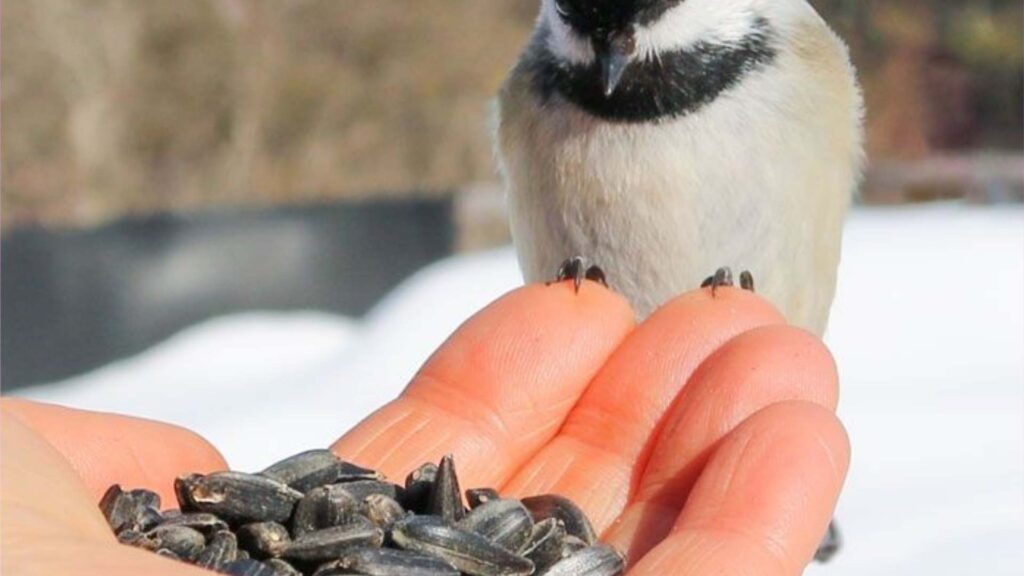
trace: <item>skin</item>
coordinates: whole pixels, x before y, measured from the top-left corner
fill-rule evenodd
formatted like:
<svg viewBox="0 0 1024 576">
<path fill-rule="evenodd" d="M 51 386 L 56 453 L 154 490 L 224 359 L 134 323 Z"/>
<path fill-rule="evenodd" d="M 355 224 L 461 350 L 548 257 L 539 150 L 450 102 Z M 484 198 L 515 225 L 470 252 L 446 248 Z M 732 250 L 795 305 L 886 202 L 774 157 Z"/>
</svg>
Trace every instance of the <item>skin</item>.
<svg viewBox="0 0 1024 576">
<path fill-rule="evenodd" d="M 589 281 L 577 296 L 569 284 L 526 286 L 500 299 L 465 323 L 430 359 L 399 398 L 377 411 L 333 444 L 335 453 L 398 478 L 424 461 L 454 453 L 463 487 L 492 486 L 519 496 L 555 491 L 580 503 L 606 541 L 629 555 L 631 576 L 754 573 L 771 576 L 799 574 L 809 562 L 832 513 L 849 465 L 849 441 L 835 414 L 838 381 L 831 356 L 816 337 L 787 325 L 763 299 L 736 289 L 719 289 L 716 299 L 705 290 L 679 296 L 638 327 L 625 300 Z M 222 470 L 226 464 L 214 447 L 192 432 L 163 423 L 7 399 L 2 402 L 3 482 L 0 491 L 3 531 L 0 572 L 13 575 L 47 574 L 181 576 L 209 573 L 116 543 L 95 505 L 109 484 L 155 489 L 173 506 L 172 478 L 181 472 Z"/>
</svg>

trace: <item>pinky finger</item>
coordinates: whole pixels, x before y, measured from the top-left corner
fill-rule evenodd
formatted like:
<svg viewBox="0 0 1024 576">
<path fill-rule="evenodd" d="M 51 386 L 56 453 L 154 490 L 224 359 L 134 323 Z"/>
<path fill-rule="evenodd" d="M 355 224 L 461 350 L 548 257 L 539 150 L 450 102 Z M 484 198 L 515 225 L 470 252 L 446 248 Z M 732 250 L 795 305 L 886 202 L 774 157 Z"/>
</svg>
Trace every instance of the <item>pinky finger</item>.
<svg viewBox="0 0 1024 576">
<path fill-rule="evenodd" d="M 827 409 L 805 402 L 785 402 L 770 406 L 753 415 L 725 438 L 710 459 L 670 534 L 629 572 L 630 576 L 732 574 L 753 573 L 770 576 L 800 575 L 811 559 L 826 529 L 848 469 L 849 457 L 848 437 L 838 419 Z"/>
</svg>

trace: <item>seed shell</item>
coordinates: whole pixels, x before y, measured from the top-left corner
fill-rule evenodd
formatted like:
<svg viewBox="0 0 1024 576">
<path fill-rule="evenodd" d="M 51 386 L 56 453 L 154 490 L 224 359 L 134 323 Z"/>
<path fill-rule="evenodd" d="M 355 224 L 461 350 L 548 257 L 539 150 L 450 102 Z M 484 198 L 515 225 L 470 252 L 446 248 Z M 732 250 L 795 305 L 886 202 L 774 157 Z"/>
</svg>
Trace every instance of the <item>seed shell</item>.
<svg viewBox="0 0 1024 576">
<path fill-rule="evenodd" d="M 199 532 L 185 526 L 159 526 L 146 534 L 149 538 L 158 543 L 158 548 L 167 548 L 183 559 L 194 560 L 205 546 L 205 537 Z"/>
<path fill-rule="evenodd" d="M 243 525 L 237 530 L 238 545 L 249 552 L 255 558 L 279 557 L 292 542 L 287 528 L 277 522 L 261 522 Z"/>
<path fill-rule="evenodd" d="M 342 461 L 329 450 L 323 449 L 315 449 L 299 453 L 284 459 L 264 469 L 259 474 L 283 483 L 300 492 L 306 492 L 314 487 L 333 483 L 338 480 L 341 474 Z"/>
<path fill-rule="evenodd" d="M 163 519 L 159 512 L 160 500 L 159 496 L 151 491 L 138 489 L 124 492 L 119 485 L 115 484 L 106 491 L 100 501 L 99 507 L 116 535 L 124 530 L 146 531 L 157 525 Z"/>
<path fill-rule="evenodd" d="M 233 561 L 222 568 L 222 572 L 230 576 L 277 576 L 274 569 L 264 563 L 247 558 Z"/>
<path fill-rule="evenodd" d="M 476 507 L 464 518 L 457 525 L 458 527 L 481 535 L 493 542 L 513 552 L 518 551 L 531 537 L 534 523 L 529 512 L 519 501 L 511 499 L 499 499 L 489 501 Z"/>
<path fill-rule="evenodd" d="M 543 575 L 548 576 L 620 576 L 624 570 L 624 559 L 616 550 L 604 545 L 595 545 L 586 548 L 558 562 L 549 568 Z"/>
<path fill-rule="evenodd" d="M 364 500 L 363 506 L 365 516 L 372 522 L 383 530 L 387 531 L 393 523 L 404 517 L 406 513 L 402 506 L 396 500 L 380 494 L 372 494 Z"/>
<path fill-rule="evenodd" d="M 145 534 L 134 530 L 123 530 L 117 537 L 119 543 L 152 551 L 156 551 L 160 546 L 159 542 Z"/>
<path fill-rule="evenodd" d="M 159 495 L 149 490 L 141 489 L 135 489 L 125 492 L 132 498 L 143 508 L 150 508 L 154 510 L 159 511 L 161 503 L 161 499 Z"/>
<path fill-rule="evenodd" d="M 255 576 L 619 576 L 625 561 L 615 550 L 595 543 L 593 528 L 583 512 L 569 500 L 555 495 L 535 496 L 524 500 L 504 499 L 492 488 L 467 489 L 464 502 L 452 456 L 444 456 L 439 464 L 425 463 L 407 476 L 403 487 L 386 481 L 380 473 L 341 460 L 327 450 L 310 450 L 279 461 L 256 475 L 230 471 L 180 476 L 174 483 L 181 510 L 160 511 L 160 496 L 148 490 L 124 490 L 115 484 L 98 503 L 119 542 L 227 574 Z"/>
<path fill-rule="evenodd" d="M 360 480 L 376 480 L 381 481 L 385 480 L 384 475 L 374 470 L 362 467 L 346 461 L 341 461 L 340 464 L 339 476 L 336 482 L 343 483 Z"/>
<path fill-rule="evenodd" d="M 437 475 L 430 494 L 428 504 L 428 513 L 439 517 L 446 522 L 453 523 L 457 522 L 466 516 L 452 455 L 445 455 L 442 459 L 438 467 Z"/>
<path fill-rule="evenodd" d="M 334 563 L 339 570 L 348 570 L 352 572 L 369 576 L 459 576 L 459 571 L 446 561 L 436 557 L 411 551 L 376 548 L 360 548 L 349 551 Z"/>
<path fill-rule="evenodd" d="M 190 512 L 192 513 L 162 514 L 163 519 L 159 526 L 185 526 L 196 530 L 209 537 L 213 534 L 228 529 L 227 523 L 215 515 L 210 513 Z"/>
<path fill-rule="evenodd" d="M 530 539 L 519 553 L 534 562 L 536 573 L 541 574 L 549 567 L 563 558 L 563 546 L 566 533 L 564 525 L 558 519 L 550 518 L 534 525 Z"/>
<path fill-rule="evenodd" d="M 348 549 L 367 546 L 378 547 L 382 545 L 384 537 L 384 533 L 365 518 L 361 520 L 346 524 L 312 532 L 296 538 L 283 552 L 283 557 L 304 562 L 322 562 L 338 558 Z"/>
<path fill-rule="evenodd" d="M 562 550 L 561 557 L 566 558 L 589 546 L 581 539 L 571 534 L 566 534 L 562 542 Z"/>
<path fill-rule="evenodd" d="M 549 518 L 556 518 L 562 521 L 565 526 L 567 533 L 580 539 L 588 545 L 593 545 L 597 539 L 591 523 L 581 509 L 568 499 L 559 495 L 548 494 L 530 497 L 522 499 L 522 504 L 530 511 L 535 521 L 539 522 Z"/>
<path fill-rule="evenodd" d="M 300 500 L 296 506 L 292 520 L 292 536 L 296 538 L 314 531 L 351 522 L 360 512 L 360 502 L 353 496 L 339 485 L 332 485 L 312 489 Z"/>
<path fill-rule="evenodd" d="M 370 480 L 363 479 L 330 485 L 330 490 L 343 490 L 351 495 L 358 501 L 362 501 L 367 497 L 373 494 L 380 494 L 396 500 L 401 498 L 404 488 L 392 483 L 380 480 Z"/>
<path fill-rule="evenodd" d="M 301 572 L 289 563 L 279 558 L 272 558 L 264 562 L 267 566 L 271 567 L 274 571 L 275 576 L 302 576 L 302 572 Z"/>
<path fill-rule="evenodd" d="M 176 492 L 185 498 L 189 508 L 215 514 L 230 522 L 274 521 L 283 522 L 291 516 L 296 503 L 302 498 L 303 494 L 278 481 L 258 475 L 227 471 L 213 473 L 207 476 L 195 475 L 180 477 L 176 480 Z"/>
<path fill-rule="evenodd" d="M 405 509 L 417 514 L 426 513 L 434 483 L 437 476 L 438 468 L 436 464 L 428 462 L 413 471 L 406 477 L 404 498 L 401 503 Z"/>
<path fill-rule="evenodd" d="M 534 569 L 532 562 L 505 549 L 474 533 L 454 527 L 435 517 L 425 516 L 411 516 L 398 522 L 392 527 L 391 537 L 394 543 L 401 548 L 440 557 L 462 572 L 476 576 L 524 576 L 532 574 Z"/>
<path fill-rule="evenodd" d="M 474 509 L 487 502 L 500 499 L 499 493 L 494 488 L 476 488 L 466 490 L 466 499 L 471 509 Z"/>
<path fill-rule="evenodd" d="M 208 543 L 205 547 L 198 555 L 195 562 L 198 566 L 214 570 L 220 570 L 228 564 L 236 559 L 238 550 L 237 539 L 234 533 L 227 530 L 222 530 L 217 532 L 209 539 Z"/>
<path fill-rule="evenodd" d="M 173 551 L 167 548 L 159 548 L 155 553 L 160 556 L 166 557 L 174 560 L 181 561 L 181 557 L 179 556 Z"/>
</svg>

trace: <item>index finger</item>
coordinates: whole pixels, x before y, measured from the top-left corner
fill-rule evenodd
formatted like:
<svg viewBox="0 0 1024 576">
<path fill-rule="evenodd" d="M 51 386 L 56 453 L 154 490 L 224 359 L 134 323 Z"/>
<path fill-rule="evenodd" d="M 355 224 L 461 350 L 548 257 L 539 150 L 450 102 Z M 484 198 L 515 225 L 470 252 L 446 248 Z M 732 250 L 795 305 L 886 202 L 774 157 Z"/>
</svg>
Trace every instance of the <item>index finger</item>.
<svg viewBox="0 0 1024 576">
<path fill-rule="evenodd" d="M 498 486 L 554 436 L 594 375 L 634 326 L 633 313 L 624 299 L 589 281 L 576 294 L 570 284 L 527 286 L 509 293 L 470 319 L 431 357 L 398 399 L 381 408 L 336 442 L 331 449 L 345 458 L 382 471 L 390 477 L 399 478 L 426 460 L 435 461 L 448 452 L 454 454 L 461 479 L 475 486 Z"/>
</svg>

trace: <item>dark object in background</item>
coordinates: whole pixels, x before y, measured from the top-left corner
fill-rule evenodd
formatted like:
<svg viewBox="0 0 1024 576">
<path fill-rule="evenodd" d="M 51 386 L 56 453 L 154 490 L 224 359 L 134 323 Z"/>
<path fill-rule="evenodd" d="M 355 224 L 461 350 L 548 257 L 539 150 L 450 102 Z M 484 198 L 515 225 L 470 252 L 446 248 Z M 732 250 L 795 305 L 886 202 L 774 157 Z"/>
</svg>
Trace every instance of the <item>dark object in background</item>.
<svg viewBox="0 0 1024 576">
<path fill-rule="evenodd" d="M 451 254 L 454 234 L 450 199 L 319 205 L 268 210 L 156 216 L 126 220 L 88 231 L 16 230 L 2 239 L 2 357 L 0 377 L 6 390 L 67 377 L 141 351 L 185 327 L 210 317 L 239 311 L 316 309 L 354 316 L 362 315 L 387 291 L 420 267 Z"/>
</svg>

